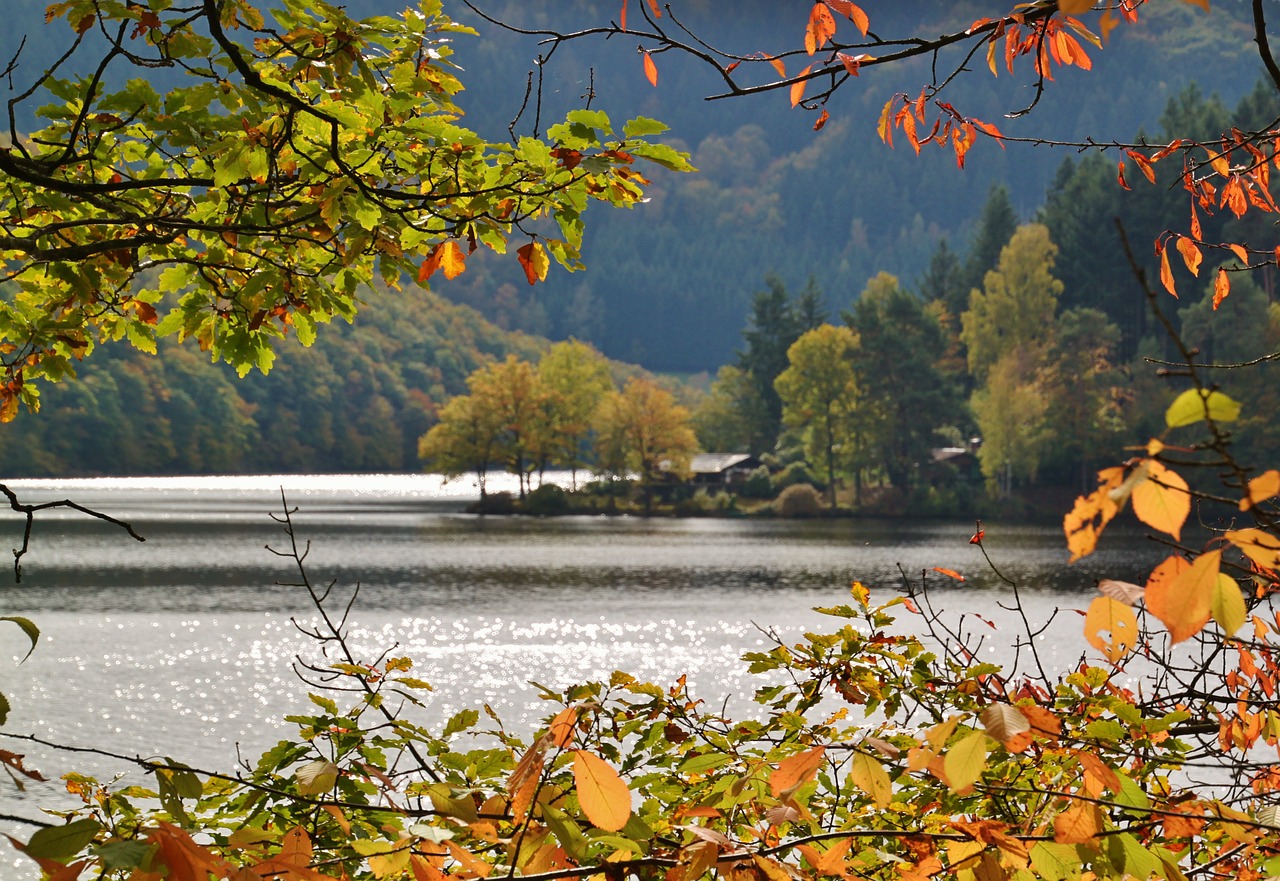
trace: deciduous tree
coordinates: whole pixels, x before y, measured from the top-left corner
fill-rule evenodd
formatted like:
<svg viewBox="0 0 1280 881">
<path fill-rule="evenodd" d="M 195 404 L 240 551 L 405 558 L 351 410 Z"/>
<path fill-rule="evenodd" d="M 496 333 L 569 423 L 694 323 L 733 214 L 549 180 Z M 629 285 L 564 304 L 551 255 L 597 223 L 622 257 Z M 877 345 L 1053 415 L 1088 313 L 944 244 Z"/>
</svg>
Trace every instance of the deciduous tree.
<svg viewBox="0 0 1280 881">
<path fill-rule="evenodd" d="M 606 395 L 597 416 L 598 436 L 597 446 L 600 463 L 616 478 L 624 477 L 628 471 L 635 473 L 641 482 L 646 514 L 651 511 L 654 486 L 664 474 L 680 478 L 688 475 L 690 461 L 697 449 L 697 440 L 691 428 L 689 410 L 675 402 L 674 396 L 651 379 L 636 377 L 629 380 L 622 390 Z"/>
<path fill-rule="evenodd" d="M 572 483 L 576 489 L 576 471 L 585 464 L 586 443 L 592 427 L 591 420 L 605 394 L 613 389 L 608 363 L 591 345 L 575 340 L 570 340 L 552 346 L 538 363 L 538 378 L 548 399 L 548 425 L 551 459 L 555 464 L 570 468 Z"/>
<path fill-rule="evenodd" d="M 848 328 L 825 324 L 801 335 L 788 350 L 788 366 L 774 382 L 783 406 L 782 416 L 785 424 L 799 432 L 803 440 L 806 457 L 825 471 L 829 509 L 835 511 L 839 461 L 858 440 L 854 424 L 860 399 L 852 361 L 858 346 L 858 335 Z"/>
</svg>

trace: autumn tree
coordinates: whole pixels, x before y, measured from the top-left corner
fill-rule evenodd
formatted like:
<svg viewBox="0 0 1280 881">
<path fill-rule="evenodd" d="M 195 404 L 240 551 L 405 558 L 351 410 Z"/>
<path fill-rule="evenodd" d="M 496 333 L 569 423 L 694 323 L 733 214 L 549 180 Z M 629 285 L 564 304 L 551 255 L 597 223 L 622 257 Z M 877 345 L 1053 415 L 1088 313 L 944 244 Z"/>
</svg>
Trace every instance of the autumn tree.
<svg viewBox="0 0 1280 881">
<path fill-rule="evenodd" d="M 475 475 L 481 501 L 487 497 L 486 479 L 489 467 L 496 460 L 498 440 L 501 430 L 496 411 L 473 395 L 457 395 L 449 400 L 440 410 L 438 423 L 419 439 L 418 455 L 428 469 L 451 478 L 470 473 Z"/>
<path fill-rule="evenodd" d="M 516 476 L 519 482 L 519 497 L 523 499 L 529 486 L 531 473 L 555 446 L 551 431 L 552 418 L 548 412 L 548 395 L 534 366 L 510 354 L 505 361 L 494 363 L 477 371 L 467 378 L 475 408 L 486 413 L 498 430 L 492 450 L 495 461 L 502 463 L 508 472 Z"/>
<path fill-rule="evenodd" d="M 613 478 L 622 478 L 629 472 L 636 474 L 641 484 L 646 514 L 651 513 L 654 487 L 663 475 L 687 476 L 691 458 L 697 450 L 696 438 L 689 424 L 690 414 L 686 408 L 676 403 L 673 394 L 649 378 L 635 377 L 627 381 L 623 389 L 606 394 L 596 418 L 598 435 L 597 446 L 599 461 Z"/>
<path fill-rule="evenodd" d="M 354 21 L 338 6 L 323 2 L 265 10 L 251 0 L 205 0 L 181 6 L 69 0 L 49 6 L 50 27 L 66 27 L 68 50 L 46 71 L 28 71 L 19 54 L 5 69 L 12 85 L 5 150 L 0 150 L 0 252 L 9 293 L 0 304 L 0 419 L 13 419 L 20 405 L 37 406 L 41 380 L 62 380 L 103 340 L 123 340 L 154 353 L 157 337 L 195 338 L 202 349 L 242 371 L 271 368 L 274 342 L 290 335 L 309 346 L 320 324 L 355 316 L 361 288 L 378 276 L 397 289 L 407 280 L 457 276 L 477 249 L 514 252 L 531 284 L 545 277 L 552 262 L 576 269 L 583 232 L 581 213 L 590 199 L 622 206 L 638 204 L 645 190 L 638 162 L 689 169 L 680 153 L 644 140 L 663 127 L 643 118 L 616 129 L 600 111 L 580 110 L 539 137 L 490 143 L 462 126 L 454 39 L 468 32 L 429 1 L 403 15 Z M 144 76 L 153 69 L 180 72 L 164 95 Z M 18 128 L 34 104 L 39 121 L 31 131 Z"/>
<path fill-rule="evenodd" d="M 841 458 L 858 442 L 854 420 L 860 402 L 853 366 L 853 358 L 858 346 L 858 336 L 848 328 L 824 324 L 801 335 L 788 350 L 788 366 L 774 382 L 783 406 L 782 417 L 785 424 L 801 434 L 807 459 L 825 471 L 829 509 L 835 511 L 837 504 L 836 492 Z"/>
<path fill-rule="evenodd" d="M 538 379 L 546 397 L 548 451 L 551 463 L 571 469 L 572 487 L 576 488 L 576 472 L 584 465 L 592 419 L 604 395 L 614 388 L 607 361 L 591 345 L 575 340 L 554 344 L 541 359 L 537 369 Z"/>
</svg>

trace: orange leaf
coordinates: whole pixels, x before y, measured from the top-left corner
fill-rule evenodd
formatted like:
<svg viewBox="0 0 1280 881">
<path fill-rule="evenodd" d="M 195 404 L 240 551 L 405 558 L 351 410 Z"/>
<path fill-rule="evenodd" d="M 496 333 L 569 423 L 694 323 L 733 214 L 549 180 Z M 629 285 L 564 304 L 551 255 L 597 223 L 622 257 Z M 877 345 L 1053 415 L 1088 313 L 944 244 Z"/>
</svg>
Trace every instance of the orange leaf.
<svg viewBox="0 0 1280 881">
<path fill-rule="evenodd" d="M 799 79 L 790 87 L 790 96 L 791 106 L 794 107 L 798 105 L 802 99 L 807 82 L 804 78 L 811 70 L 812 65 L 805 67 L 798 75 Z"/>
<path fill-rule="evenodd" d="M 1094 805 L 1086 803 L 1077 803 L 1054 818 L 1054 841 L 1060 844 L 1082 844 L 1090 842 L 1101 830 L 1101 826 L 1098 808 Z"/>
<path fill-rule="evenodd" d="M 627 10 L 628 0 L 622 0 L 622 3 L 619 18 L 620 29 L 625 33 L 627 29 Z"/>
<path fill-rule="evenodd" d="M 1131 188 L 1128 184 L 1125 177 L 1125 163 L 1121 160 L 1118 164 L 1117 180 L 1119 185 L 1126 190 L 1130 190 Z"/>
<path fill-rule="evenodd" d="M 766 56 L 766 60 L 772 65 L 777 72 L 779 76 L 785 78 L 786 75 L 784 62 L 781 58 L 770 56 Z"/>
<path fill-rule="evenodd" d="M 560 748 L 567 748 L 573 739 L 578 718 L 578 708 L 570 706 L 564 709 L 553 718 L 549 726 L 549 733 L 554 744 Z"/>
<path fill-rule="evenodd" d="M 934 571 L 959 581 L 964 581 L 966 580 L 964 576 L 956 571 L 948 568 L 940 567 L 932 567 Z"/>
<path fill-rule="evenodd" d="M 580 749 L 573 752 L 573 774 L 580 806 L 589 821 L 598 828 L 607 832 L 617 832 L 625 826 L 631 814 L 631 794 L 627 785 L 609 763 L 593 754 Z"/>
<path fill-rule="evenodd" d="M 658 72 L 649 50 L 642 50 L 644 71 L 647 79 L 652 86 L 656 87 L 658 83 Z"/>
<path fill-rule="evenodd" d="M 836 31 L 836 24 L 829 8 L 823 2 L 815 2 L 811 10 L 804 40 L 805 47 L 807 54 L 812 56 L 816 50 L 833 37 Z"/>
<path fill-rule="evenodd" d="M 1173 642 L 1181 642 L 1199 632 L 1211 618 L 1212 603 L 1220 572 L 1221 550 L 1204 552 L 1186 569 L 1164 584 L 1164 595 L 1158 603 L 1151 602 L 1151 587 L 1148 585 L 1148 607 L 1165 625 Z"/>
<path fill-rule="evenodd" d="M 856 56 L 851 56 L 846 53 L 837 53 L 837 58 L 842 64 L 849 75 L 854 76 L 859 76 L 860 65 L 863 61 L 870 60 L 871 56 L 863 54 Z"/>
<path fill-rule="evenodd" d="M 431 275 L 439 268 L 441 260 L 441 245 L 437 244 L 432 248 L 427 257 L 423 262 L 418 273 L 417 280 L 420 285 L 427 282 Z"/>
<path fill-rule="evenodd" d="M 1169 293 L 1176 298 L 1177 296 L 1172 273 L 1168 258 L 1167 248 L 1160 251 L 1160 278 L 1163 285 Z"/>
<path fill-rule="evenodd" d="M 1191 223 L 1190 228 L 1193 237 L 1197 239 L 1203 239 L 1201 223 L 1194 204 L 1194 202 L 1191 207 Z"/>
<path fill-rule="evenodd" d="M 1228 244 L 1227 246 L 1238 259 L 1242 267 L 1247 267 L 1249 263 L 1248 257 L 1248 253 L 1242 245 L 1232 243 L 1234 244 Z"/>
<path fill-rule="evenodd" d="M 1199 248 L 1192 240 L 1185 237 L 1179 236 L 1176 240 L 1176 246 L 1182 257 L 1188 269 L 1194 276 L 1198 276 L 1198 272 L 1202 259 L 1202 254 Z"/>
<path fill-rule="evenodd" d="M 1137 619 L 1132 607 L 1106 596 L 1097 596 L 1090 605 L 1085 618 L 1085 634 L 1087 641 L 1113 663 L 1119 663 L 1135 645 L 1137 636 Z M 1104 631 L 1110 634 L 1110 640 L 1102 635 Z"/>
<path fill-rule="evenodd" d="M 517 249 L 517 258 L 525 273 L 528 283 L 532 285 L 546 278 L 549 269 L 550 261 L 544 247 L 539 242 L 530 242 Z"/>
<path fill-rule="evenodd" d="M 465 270 L 465 256 L 456 241 L 450 240 L 442 243 L 440 257 L 440 266 L 444 273 L 446 279 L 453 280 Z"/>
<path fill-rule="evenodd" d="M 854 23 L 864 37 L 866 36 L 869 28 L 869 21 L 865 12 L 855 4 L 846 0 L 826 0 L 827 5 Z"/>
<path fill-rule="evenodd" d="M 1222 536 L 1234 545 L 1259 567 L 1266 569 L 1280 569 L 1280 538 L 1262 530 L 1253 527 L 1243 529 L 1226 531 Z"/>
<path fill-rule="evenodd" d="M 813 128 L 814 131 L 819 131 L 824 127 L 829 118 L 829 113 L 825 108 L 815 122 Z"/>
<path fill-rule="evenodd" d="M 769 782 L 773 795 L 778 796 L 791 792 L 814 777 L 824 758 L 826 747 L 818 746 L 804 752 L 793 755 L 781 761 L 776 769 L 770 774 Z"/>
<path fill-rule="evenodd" d="M 1248 481 L 1248 491 L 1246 497 L 1240 501 L 1239 507 L 1241 511 L 1246 511 L 1254 505 L 1280 494 L 1280 472 L 1272 469 Z"/>
<path fill-rule="evenodd" d="M 662 18 L 662 13 L 658 1 L 659 0 L 647 0 L 650 9 L 655 18 Z"/>
<path fill-rule="evenodd" d="M 1191 509 L 1189 487 L 1181 476 L 1169 470 L 1155 460 L 1146 460 L 1147 477 L 1134 486 L 1131 497 L 1135 515 L 1147 525 L 1173 536 L 1176 540 L 1180 539 L 1180 531 Z"/>
<path fill-rule="evenodd" d="M 1214 292 L 1212 303 L 1213 310 L 1216 310 L 1224 299 L 1229 295 L 1230 289 L 1230 280 L 1227 272 L 1223 268 L 1219 268 L 1215 279 Z"/>
</svg>

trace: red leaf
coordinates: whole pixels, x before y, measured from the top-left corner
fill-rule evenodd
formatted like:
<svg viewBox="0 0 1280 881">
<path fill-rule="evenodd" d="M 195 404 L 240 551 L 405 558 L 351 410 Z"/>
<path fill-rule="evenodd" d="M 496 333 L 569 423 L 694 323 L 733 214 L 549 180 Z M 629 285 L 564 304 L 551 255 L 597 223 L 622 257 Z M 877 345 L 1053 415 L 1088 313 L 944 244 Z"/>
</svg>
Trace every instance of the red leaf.
<svg viewBox="0 0 1280 881">
<path fill-rule="evenodd" d="M 964 576 L 952 569 L 941 567 L 933 567 L 933 571 L 937 572 L 959 581 L 964 581 L 966 580 Z"/>
<path fill-rule="evenodd" d="M 981 544 L 985 534 L 984 530 L 979 529 L 969 540 L 969 544 Z"/>
<path fill-rule="evenodd" d="M 825 108 L 823 110 L 813 127 L 813 131 L 819 131 L 824 127 L 829 118 L 829 113 Z"/>
<path fill-rule="evenodd" d="M 657 0 L 647 0 L 650 9 L 655 18 L 661 18 L 662 14 Z"/>
<path fill-rule="evenodd" d="M 627 30 L 627 8 L 628 0 L 622 0 L 622 3 L 619 18 L 620 29 L 624 32 Z"/>
<path fill-rule="evenodd" d="M 1119 184 L 1123 189 L 1127 190 L 1131 189 L 1126 180 L 1124 172 L 1125 170 L 1125 165 L 1123 161 L 1118 162 L 1118 170 L 1117 179 Z"/>
</svg>

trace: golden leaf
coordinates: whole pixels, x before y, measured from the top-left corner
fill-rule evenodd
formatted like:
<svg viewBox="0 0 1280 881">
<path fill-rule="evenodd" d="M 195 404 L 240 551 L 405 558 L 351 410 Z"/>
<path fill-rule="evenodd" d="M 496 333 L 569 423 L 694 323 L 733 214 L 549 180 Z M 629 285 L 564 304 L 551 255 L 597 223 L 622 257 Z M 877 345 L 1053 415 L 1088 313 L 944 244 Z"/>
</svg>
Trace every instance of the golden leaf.
<svg viewBox="0 0 1280 881">
<path fill-rule="evenodd" d="M 1180 539 L 1181 528 L 1189 515 L 1191 507 L 1189 487 L 1181 476 L 1153 460 L 1148 460 L 1147 479 L 1134 486 L 1131 497 L 1135 515 L 1147 525 L 1173 536 L 1176 540 Z"/>
<path fill-rule="evenodd" d="M 1131 606 L 1106 596 L 1099 596 L 1092 601 L 1086 614 L 1085 633 L 1087 641 L 1113 663 L 1118 663 L 1130 652 L 1136 643 L 1137 635 L 1137 618 Z M 1103 631 L 1110 634 L 1109 640 L 1103 636 Z"/>
<path fill-rule="evenodd" d="M 1163 584 L 1162 590 L 1156 591 L 1163 594 L 1156 603 L 1152 601 L 1152 589 L 1149 583 L 1147 593 L 1147 604 L 1150 611 L 1166 625 L 1173 643 L 1184 641 L 1202 630 L 1211 617 L 1214 594 L 1217 587 L 1222 551 L 1214 550 L 1202 554 L 1187 568 Z"/>
<path fill-rule="evenodd" d="M 1254 505 L 1280 494 L 1280 471 L 1272 469 L 1248 481 L 1248 489 L 1246 497 L 1240 501 L 1239 506 L 1240 511 L 1247 511 Z"/>
<path fill-rule="evenodd" d="M 627 785 L 609 763 L 594 754 L 580 749 L 573 752 L 573 772 L 579 803 L 588 820 L 598 828 L 607 832 L 615 832 L 621 830 L 631 816 L 631 794 Z"/>
<path fill-rule="evenodd" d="M 770 774 L 769 782 L 773 795 L 777 796 L 792 792 L 801 785 L 814 778 L 825 756 L 825 747 L 818 746 L 804 752 L 793 755 L 781 761 L 776 769 Z"/>
</svg>

